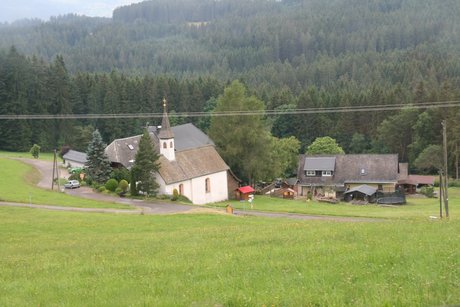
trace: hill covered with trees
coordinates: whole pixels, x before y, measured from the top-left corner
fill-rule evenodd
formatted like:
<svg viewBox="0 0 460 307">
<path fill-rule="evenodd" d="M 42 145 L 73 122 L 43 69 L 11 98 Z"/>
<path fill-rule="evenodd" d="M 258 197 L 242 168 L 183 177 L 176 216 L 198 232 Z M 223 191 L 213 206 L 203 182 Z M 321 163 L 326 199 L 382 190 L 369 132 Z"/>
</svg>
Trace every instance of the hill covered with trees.
<svg viewBox="0 0 460 307">
<path fill-rule="evenodd" d="M 70 15 L 53 18 L 48 22 L 32 21 L 0 26 L 0 101 L 2 114 L 28 113 L 32 114 L 157 112 L 161 110 L 161 97 L 167 96 L 176 112 L 212 111 L 216 99 L 231 80 L 238 79 L 271 110 L 404 104 L 460 99 L 460 20 L 460 2 L 455 0 L 436 1 L 424 0 L 255 0 L 251 1 L 235 0 L 153 0 L 118 8 L 111 18 L 93 18 Z M 316 137 L 329 136 L 335 138 L 346 152 L 398 152 L 401 160 L 412 162 L 429 145 L 440 144 L 440 121 L 447 118 L 452 138 L 452 152 L 457 153 L 455 137 L 460 139 L 460 117 L 456 108 L 447 112 L 442 109 L 296 115 L 278 115 L 267 118 L 267 124 L 275 137 L 296 136 L 301 142 L 303 151 Z M 82 130 L 97 126 L 105 140 L 141 132 L 145 121 L 137 119 L 78 120 L 59 123 L 28 121 L 7 123 L 1 120 L 3 138 L 0 142 L 0 148 L 17 150 L 35 143 L 43 144 L 45 149 L 69 143 L 74 134 L 64 135 L 76 127 Z M 209 126 L 209 120 L 190 118 L 195 123 L 205 129 Z M 35 125 L 47 125 L 42 130 Z"/>
</svg>

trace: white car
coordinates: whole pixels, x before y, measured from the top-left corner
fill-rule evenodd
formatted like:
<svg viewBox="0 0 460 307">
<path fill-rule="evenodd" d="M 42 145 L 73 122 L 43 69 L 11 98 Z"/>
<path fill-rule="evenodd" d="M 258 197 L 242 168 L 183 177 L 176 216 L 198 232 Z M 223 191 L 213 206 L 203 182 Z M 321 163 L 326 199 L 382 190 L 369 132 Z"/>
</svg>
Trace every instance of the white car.
<svg viewBox="0 0 460 307">
<path fill-rule="evenodd" d="M 79 188 L 80 186 L 80 184 L 78 180 L 71 180 L 64 184 L 65 189 L 66 188 L 72 189 L 75 188 Z"/>
</svg>

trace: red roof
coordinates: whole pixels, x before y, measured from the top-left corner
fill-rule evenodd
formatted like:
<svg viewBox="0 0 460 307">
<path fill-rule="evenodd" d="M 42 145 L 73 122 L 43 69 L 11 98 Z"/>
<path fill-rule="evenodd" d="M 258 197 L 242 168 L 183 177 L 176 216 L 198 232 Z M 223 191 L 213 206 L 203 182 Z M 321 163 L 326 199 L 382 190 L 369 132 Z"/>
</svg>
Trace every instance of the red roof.
<svg viewBox="0 0 460 307">
<path fill-rule="evenodd" d="M 239 191 L 244 194 L 256 192 L 255 191 L 251 186 L 243 186 L 245 187 L 241 187 L 237 189 Z"/>
</svg>

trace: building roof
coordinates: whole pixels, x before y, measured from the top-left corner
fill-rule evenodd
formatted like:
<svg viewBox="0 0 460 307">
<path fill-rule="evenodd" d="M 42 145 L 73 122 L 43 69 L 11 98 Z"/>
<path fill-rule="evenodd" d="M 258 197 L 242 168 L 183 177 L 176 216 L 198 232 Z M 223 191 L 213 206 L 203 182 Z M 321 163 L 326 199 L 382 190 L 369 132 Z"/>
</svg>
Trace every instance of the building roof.
<svg viewBox="0 0 460 307">
<path fill-rule="evenodd" d="M 207 175 L 218 172 L 228 170 L 229 168 L 217 152 L 213 143 L 208 136 L 192 124 L 186 124 L 171 128 L 175 141 L 175 161 L 170 161 L 161 155 L 159 161 L 161 165 L 160 174 L 164 181 L 168 184 Z M 120 164 L 129 169 L 133 166 L 138 148 L 141 135 L 121 139 L 117 139 L 107 146 L 105 150 L 111 162 Z M 149 127 L 149 134 L 157 152 L 159 152 L 159 135 L 162 132 L 153 127 Z"/>
<path fill-rule="evenodd" d="M 176 126 L 171 128 L 173 133 L 175 137 L 175 147 L 177 151 L 199 147 L 209 145 L 215 145 L 213 141 L 204 133 L 199 129 L 189 122 L 188 124 Z"/>
<path fill-rule="evenodd" d="M 120 164 L 129 169 L 131 168 L 134 162 L 135 156 L 137 152 L 141 135 L 115 140 L 106 147 L 105 151 L 109 159 L 112 163 L 116 163 Z"/>
<path fill-rule="evenodd" d="M 159 163 L 160 161 L 160 169 L 159 173 L 167 185 L 170 184 L 215 173 L 228 170 L 229 168 L 217 152 L 214 146 L 206 146 L 204 147 L 194 148 L 176 152 L 176 158 L 174 161 L 170 161 L 163 156 L 160 156 Z"/>
<path fill-rule="evenodd" d="M 305 156 L 304 170 L 307 171 L 334 171 L 336 158 L 334 156 L 326 157 L 319 157 L 307 156 L 306 158 Z"/>
<path fill-rule="evenodd" d="M 81 152 L 73 150 L 69 150 L 66 154 L 63 155 L 63 159 L 67 161 L 72 161 L 84 164 L 87 162 L 87 157 L 86 153 Z"/>
<path fill-rule="evenodd" d="M 244 194 L 256 192 L 255 191 L 251 186 L 242 186 L 244 187 L 239 187 L 237 190 Z"/>
<path fill-rule="evenodd" d="M 298 178 L 294 177 L 290 177 L 292 178 L 288 178 L 285 180 L 286 184 L 291 185 L 289 186 L 293 186 L 297 184 L 298 182 Z"/>
<path fill-rule="evenodd" d="M 298 177 L 301 184 L 305 185 L 322 186 L 326 185 L 333 186 L 342 186 L 348 183 L 396 183 L 398 178 L 398 158 L 397 154 L 367 154 L 347 155 L 342 154 L 338 155 L 308 156 L 301 155 L 299 159 Z M 335 168 L 332 176 L 310 177 L 305 175 L 305 165 L 306 161 L 310 161 L 312 157 L 335 157 Z"/>
<path fill-rule="evenodd" d="M 419 184 L 426 185 L 434 185 L 435 177 L 435 176 L 414 175 L 413 175 L 409 175 L 406 179 L 398 180 L 398 184 L 421 185 Z"/>
<path fill-rule="evenodd" d="M 369 196 L 371 196 L 377 192 L 377 189 L 373 187 L 366 185 L 361 185 L 359 186 L 358 186 L 345 192 L 344 194 L 347 194 L 355 192 L 359 192 Z"/>
</svg>

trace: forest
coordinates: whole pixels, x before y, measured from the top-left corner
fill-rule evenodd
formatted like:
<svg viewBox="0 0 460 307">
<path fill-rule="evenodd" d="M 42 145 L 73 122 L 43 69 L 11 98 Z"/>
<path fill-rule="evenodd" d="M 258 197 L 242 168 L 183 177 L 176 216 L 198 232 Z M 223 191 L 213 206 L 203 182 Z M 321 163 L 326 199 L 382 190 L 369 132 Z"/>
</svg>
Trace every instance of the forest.
<svg viewBox="0 0 460 307">
<path fill-rule="evenodd" d="M 401 161 L 410 163 L 412 170 L 416 159 L 428 146 L 442 144 L 441 121 L 447 120 L 451 166 L 457 168 L 460 134 L 460 112 L 457 108 L 413 109 L 409 107 L 422 103 L 460 100 L 460 2 L 455 0 L 436 1 L 424 0 L 289 0 L 279 1 L 261 0 L 245 1 L 152 0 L 115 9 L 112 18 L 92 18 L 73 15 L 59 16 L 47 21 L 29 20 L 0 25 L 0 115 L 17 114 L 77 114 L 150 113 L 161 112 L 161 99 L 167 97 L 173 114 L 200 111 L 212 112 L 218 99 L 233 80 L 240 80 L 249 93 L 262 101 L 266 110 L 291 110 L 312 108 L 407 104 L 407 109 L 396 111 L 271 115 L 264 119 L 265 126 L 274 137 L 283 138 L 294 136 L 300 141 L 302 153 L 317 137 L 330 136 L 337 140 L 346 153 L 398 153 Z M 0 120 L 1 135 L 0 150 L 28 150 L 35 142 L 47 150 L 67 145 L 80 150 L 84 149 L 93 130 L 98 127 L 106 143 L 116 138 L 141 133 L 147 122 L 157 124 L 158 118 L 136 119 L 8 120 Z M 209 117 L 172 117 L 173 124 L 192 122 L 207 132 L 210 124 Z"/>
</svg>

